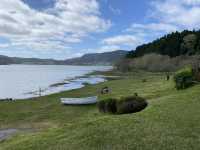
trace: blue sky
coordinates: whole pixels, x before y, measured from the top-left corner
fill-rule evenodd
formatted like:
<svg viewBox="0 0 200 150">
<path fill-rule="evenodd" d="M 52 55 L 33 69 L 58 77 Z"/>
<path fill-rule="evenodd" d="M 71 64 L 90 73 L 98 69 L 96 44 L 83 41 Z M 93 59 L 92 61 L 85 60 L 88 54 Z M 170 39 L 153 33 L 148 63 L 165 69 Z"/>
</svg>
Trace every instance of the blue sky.
<svg viewBox="0 0 200 150">
<path fill-rule="evenodd" d="M 1 0 L 0 7 L 0 55 L 4 55 L 22 57 L 31 57 L 46 58 L 63 59 L 80 56 L 86 53 L 97 53 L 111 51 L 121 49 L 130 50 L 135 49 L 138 45 L 149 42 L 165 34 L 175 31 L 181 31 L 185 29 L 199 29 L 200 21 L 200 0 Z"/>
</svg>

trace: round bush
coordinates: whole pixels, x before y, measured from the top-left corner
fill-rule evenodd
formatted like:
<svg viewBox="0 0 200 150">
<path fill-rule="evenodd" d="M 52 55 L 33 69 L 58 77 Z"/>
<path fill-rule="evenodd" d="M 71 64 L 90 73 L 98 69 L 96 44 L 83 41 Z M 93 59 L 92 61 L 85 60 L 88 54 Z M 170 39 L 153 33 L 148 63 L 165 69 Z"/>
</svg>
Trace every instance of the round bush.
<svg viewBox="0 0 200 150">
<path fill-rule="evenodd" d="M 99 101 L 97 105 L 98 105 L 99 111 L 104 113 L 108 112 L 106 113 L 116 113 L 117 109 L 116 108 L 116 104 L 117 100 L 115 99 L 109 98 L 111 99 L 102 100 L 104 101 Z"/>
<path fill-rule="evenodd" d="M 138 112 L 144 109 L 148 104 L 146 100 L 140 97 L 136 96 L 133 96 L 129 97 L 121 98 L 120 100 L 109 98 L 111 99 L 108 99 L 98 102 L 97 106 L 98 106 L 100 112 L 107 113 L 118 114 L 122 114 L 133 113 Z"/>
<path fill-rule="evenodd" d="M 97 106 L 100 112 L 105 113 L 106 111 L 105 105 L 105 101 L 99 101 L 97 104 Z"/>
<path fill-rule="evenodd" d="M 174 80 L 176 84 L 176 89 L 181 90 L 179 89 L 184 89 L 190 87 L 193 83 L 193 77 L 194 75 L 191 67 L 187 67 L 185 68 L 180 70 L 175 73 Z"/>
<path fill-rule="evenodd" d="M 117 111 L 118 114 L 122 114 L 133 113 L 139 112 L 147 107 L 148 104 L 146 100 L 143 98 L 136 96 L 133 96 L 129 97 L 121 98 L 120 101 L 118 101 L 116 105 Z"/>
</svg>

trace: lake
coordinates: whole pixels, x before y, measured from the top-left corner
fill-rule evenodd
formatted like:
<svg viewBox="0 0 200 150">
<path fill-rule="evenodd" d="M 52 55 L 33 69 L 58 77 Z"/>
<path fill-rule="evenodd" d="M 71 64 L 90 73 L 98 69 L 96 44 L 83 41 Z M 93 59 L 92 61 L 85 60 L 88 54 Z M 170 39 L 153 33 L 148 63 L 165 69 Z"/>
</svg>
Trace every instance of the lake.
<svg viewBox="0 0 200 150">
<path fill-rule="evenodd" d="M 107 71 L 113 68 L 110 66 L 74 66 L 54 65 L 0 65 L 0 99 L 12 98 L 15 99 L 23 99 L 27 98 L 36 97 L 40 95 L 46 95 L 63 91 L 84 87 L 84 83 L 90 84 L 94 84 L 106 81 L 100 76 L 96 76 L 82 77 L 85 75 L 92 72 L 97 71 Z"/>
</svg>

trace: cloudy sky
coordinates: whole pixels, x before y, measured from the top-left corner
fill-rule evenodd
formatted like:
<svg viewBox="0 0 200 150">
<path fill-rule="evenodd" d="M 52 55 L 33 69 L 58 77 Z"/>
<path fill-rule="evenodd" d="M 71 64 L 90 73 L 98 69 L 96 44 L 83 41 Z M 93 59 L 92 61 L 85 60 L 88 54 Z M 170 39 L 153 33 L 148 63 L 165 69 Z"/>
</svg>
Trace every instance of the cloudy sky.
<svg viewBox="0 0 200 150">
<path fill-rule="evenodd" d="M 24 57 L 52 58 L 59 59 L 63 59 L 80 56 L 86 53 L 91 53 L 111 51 L 119 49 L 123 49 L 130 50 L 143 43 L 151 41 L 163 35 L 177 30 L 180 31 L 186 29 L 198 29 L 200 26 L 200 0 L 1 0 L 0 5 L 0 55 Z"/>
</svg>

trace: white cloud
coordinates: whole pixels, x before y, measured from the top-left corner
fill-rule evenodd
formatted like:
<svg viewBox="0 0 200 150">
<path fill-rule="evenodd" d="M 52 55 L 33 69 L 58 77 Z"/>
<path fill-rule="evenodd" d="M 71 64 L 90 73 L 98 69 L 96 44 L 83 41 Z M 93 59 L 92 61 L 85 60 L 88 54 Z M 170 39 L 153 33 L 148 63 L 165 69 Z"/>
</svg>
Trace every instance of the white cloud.
<svg viewBox="0 0 200 150">
<path fill-rule="evenodd" d="M 156 39 L 157 38 L 162 37 L 164 35 L 168 33 L 174 32 L 178 30 L 179 30 L 178 26 L 170 24 L 164 23 L 151 23 L 143 24 L 133 23 L 131 26 L 126 29 L 125 30 L 126 33 L 131 33 L 135 35 L 136 37 L 140 37 L 141 41 L 142 41 L 146 43 Z"/>
<path fill-rule="evenodd" d="M 18 45 L 25 48 L 28 47 L 31 49 L 39 49 L 37 50 L 47 49 L 51 50 L 68 48 L 70 43 L 77 43 L 81 42 L 83 38 L 87 36 L 91 33 L 103 32 L 110 28 L 111 22 L 102 18 L 99 9 L 99 3 L 95 0 L 56 0 L 53 8 L 43 11 L 39 11 L 29 7 L 28 5 L 21 0 L 1 0 L 0 7 L 0 37 L 6 38 L 12 42 L 9 47 Z"/>
<path fill-rule="evenodd" d="M 110 5 L 109 6 L 110 11 L 114 13 L 116 15 L 120 15 L 121 14 L 121 10 L 117 8 L 115 8 Z"/>
<path fill-rule="evenodd" d="M 178 26 L 182 28 L 189 29 L 198 29 L 200 24 L 200 18 L 199 20 L 200 12 L 200 0 L 181 0 L 183 1 L 177 0 L 167 0 L 163 1 L 159 0 L 155 0 L 152 4 L 152 14 L 154 18 L 161 22 Z"/>
<path fill-rule="evenodd" d="M 117 35 L 119 36 L 110 37 L 103 40 L 102 43 L 108 45 L 112 45 L 123 46 L 127 46 L 134 47 L 144 42 L 143 39 L 138 36 L 130 35 Z"/>
<path fill-rule="evenodd" d="M 9 47 L 9 44 L 7 43 L 1 43 L 0 46 L 0 50 L 1 48 L 5 48 Z"/>
<path fill-rule="evenodd" d="M 169 32 L 176 31 L 177 29 L 177 27 L 173 25 L 169 24 L 161 23 L 157 23 L 141 24 L 137 24 L 136 23 L 132 24 L 127 30 L 126 28 L 126 31 L 131 32 L 149 32 L 147 31 L 156 32 Z"/>
<path fill-rule="evenodd" d="M 190 5 L 200 5 L 200 0 L 182 0 L 183 4 Z"/>
<path fill-rule="evenodd" d="M 98 53 L 109 52 L 111 51 L 120 50 L 120 46 L 114 45 L 105 45 L 99 48 L 94 52 Z"/>
</svg>

